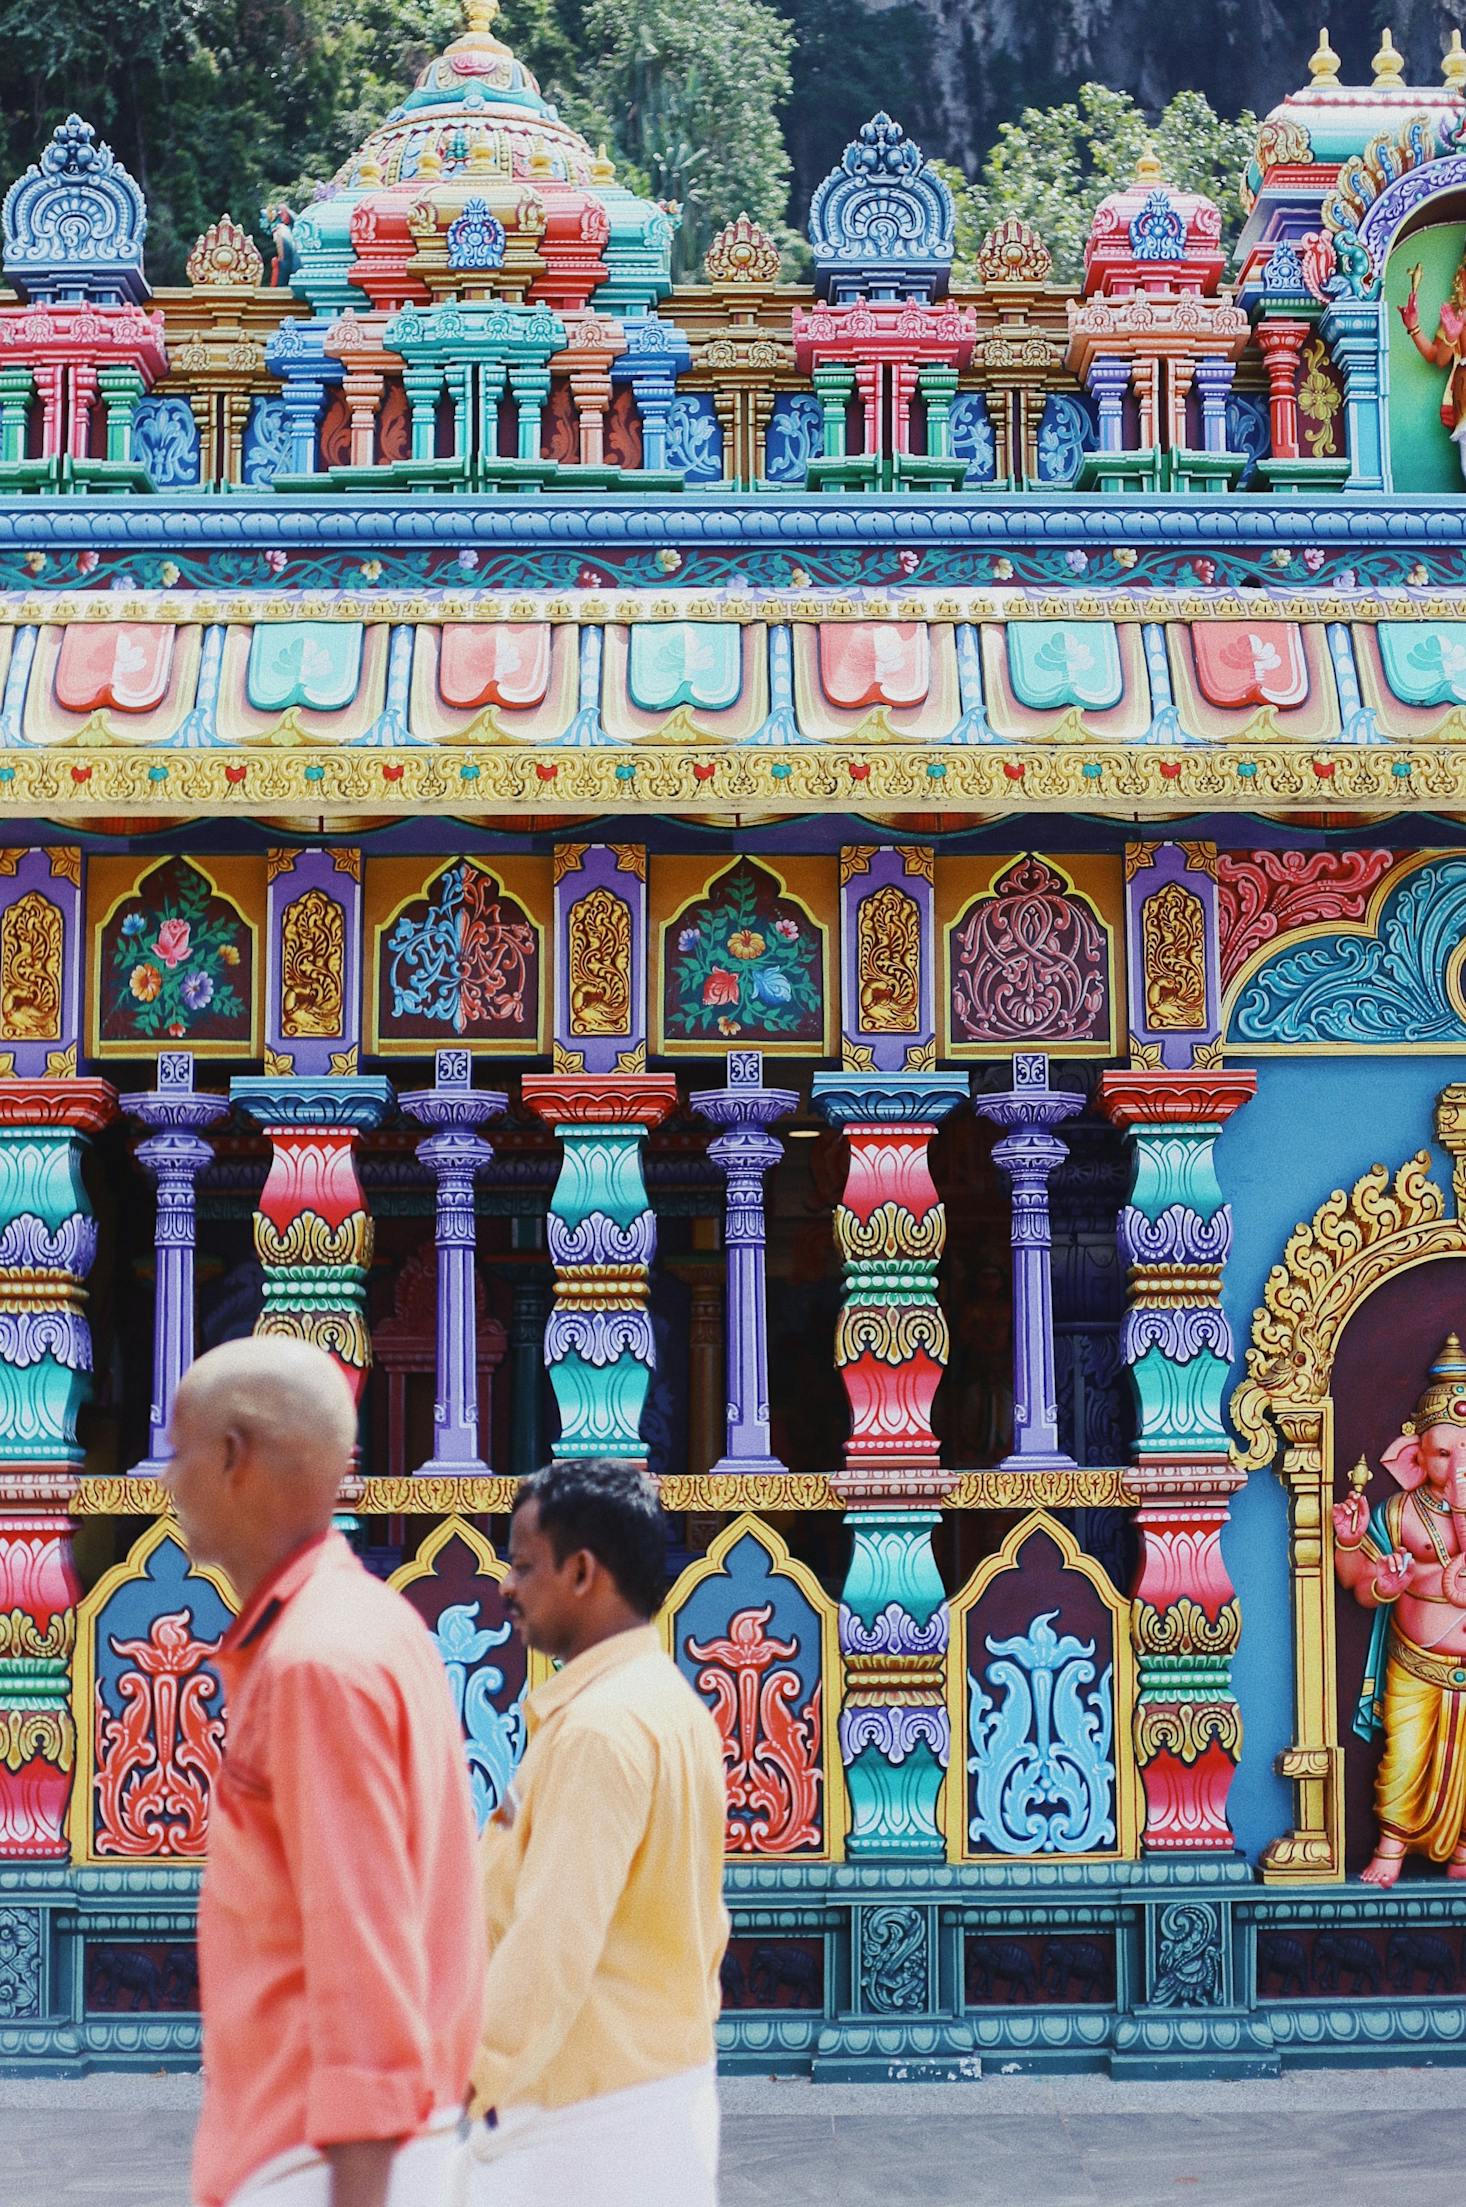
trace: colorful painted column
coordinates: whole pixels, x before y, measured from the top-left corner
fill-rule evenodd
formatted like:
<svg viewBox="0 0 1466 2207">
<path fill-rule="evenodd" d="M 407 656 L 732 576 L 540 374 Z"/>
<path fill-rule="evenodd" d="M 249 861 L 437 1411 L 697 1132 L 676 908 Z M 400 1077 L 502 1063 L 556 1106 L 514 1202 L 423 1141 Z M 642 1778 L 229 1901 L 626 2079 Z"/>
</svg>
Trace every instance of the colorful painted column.
<svg viewBox="0 0 1466 2207">
<path fill-rule="evenodd" d="M 850 1168 L 834 1224 L 843 1259 L 844 1297 L 834 1348 L 852 1413 L 841 1490 L 850 1500 L 886 1498 L 893 1475 L 900 1485 L 938 1468 L 939 1452 L 929 1412 L 948 1357 L 949 1336 L 936 1293 L 937 1270 L 945 1243 L 945 1214 L 928 1170 L 928 1147 L 940 1121 L 968 1097 L 967 1077 L 957 1072 L 878 1074 L 818 1072 L 811 1083 L 814 1107 L 847 1135 Z"/>
<path fill-rule="evenodd" d="M 191 1052 L 161 1052 L 158 1057 L 155 1089 L 122 1097 L 122 1108 L 151 1131 L 135 1153 L 156 1184 L 153 1388 L 148 1455 L 135 1468 L 135 1476 L 160 1478 L 169 1460 L 168 1427 L 177 1386 L 194 1358 L 196 1338 L 195 1273 L 197 1178 L 213 1159 L 213 1147 L 200 1130 L 223 1117 L 229 1107 L 225 1096 L 194 1091 L 194 1060 Z"/>
<path fill-rule="evenodd" d="M 936 1508 L 862 1507 L 848 1512 L 855 1543 L 841 1602 L 839 1630 L 846 1685 L 839 1737 L 850 1805 L 847 1854 L 898 1859 L 941 1859 L 946 1850 L 937 1807 L 950 1754 L 950 1722 L 944 1693 L 949 1624 L 945 1593 L 930 1541 L 941 1516 Z"/>
<path fill-rule="evenodd" d="M 975 1095 L 975 1110 L 1007 1131 L 993 1148 L 993 1159 L 1010 1182 L 1013 1280 L 1014 1406 L 1013 1447 L 999 1469 L 1073 1470 L 1074 1460 L 1059 1447 L 1052 1288 L 1052 1235 L 1048 1193 L 1050 1176 L 1069 1154 L 1051 1129 L 1085 1107 L 1082 1094 L 1050 1090 L 1047 1054 L 1019 1052 L 1012 1058 L 1013 1086 L 1009 1092 Z"/>
<path fill-rule="evenodd" d="M 508 1109 L 505 1093 L 472 1088 L 472 1061 L 468 1049 L 455 1048 L 436 1051 L 433 1088 L 404 1093 L 400 1100 L 406 1114 L 435 1130 L 418 1143 L 418 1154 L 433 1174 L 436 1186 L 437 1308 L 436 1377 L 433 1456 L 420 1470 L 423 1476 L 486 1476 L 490 1467 L 480 1451 L 477 1390 L 477 1348 L 475 1306 L 475 1176 L 492 1160 L 492 1147 L 476 1130 Z"/>
<path fill-rule="evenodd" d="M 82 1591 L 73 1560 L 73 1523 L 63 1509 L 0 1507 L 0 1859 L 58 1859 L 67 1856 L 66 1814 L 75 1760 L 75 1729 L 70 1706 L 70 1666 L 75 1644 L 75 1610 Z M 8 1476 L 4 1491 L 15 1491 Z"/>
<path fill-rule="evenodd" d="M 727 1275 L 725 1312 L 726 1430 L 723 1456 L 712 1468 L 714 1474 L 782 1473 L 788 1468 L 770 1452 L 764 1177 L 783 1155 L 783 1145 L 767 1128 L 798 1110 L 797 1092 L 764 1087 L 762 1052 L 750 1050 L 727 1053 L 725 1087 L 696 1093 L 689 1099 L 696 1113 L 724 1130 L 709 1143 L 708 1153 L 726 1179 L 724 1234 Z"/>
<path fill-rule="evenodd" d="M 1099 1107 L 1129 1136 L 1134 1161 L 1130 1200 L 1120 1219 L 1120 1245 L 1130 1268 L 1129 1303 L 1121 1341 L 1139 1416 L 1132 1483 L 1143 1498 L 1135 1516 L 1143 1547 L 1131 1614 L 1140 1675 L 1135 1735 L 1146 1799 L 1145 1851 L 1229 1852 L 1235 1844 L 1227 1818 L 1227 1797 L 1241 1748 L 1241 1722 L 1230 1678 L 1241 1618 L 1220 1547 L 1231 1494 L 1240 1479 L 1231 1462 L 1222 1406 L 1234 1345 L 1220 1304 L 1223 1267 L 1231 1242 L 1231 1215 L 1216 1178 L 1213 1150 L 1224 1123 L 1256 1090 L 1252 1071 L 1107 1073 L 1099 1084 Z"/>
<path fill-rule="evenodd" d="M 641 1142 L 677 1105 L 676 1081 L 670 1074 L 549 1074 L 524 1078 L 523 1102 L 551 1127 L 563 1145 L 562 1163 L 548 1215 L 548 1242 L 555 1278 L 554 1305 L 544 1337 L 544 1356 L 560 1413 L 561 1431 L 550 1452 L 558 1459 L 604 1455 L 648 1462 L 639 1426 L 654 1362 L 648 1283 L 657 1234 L 642 1169 Z"/>
<path fill-rule="evenodd" d="M 258 1123 L 272 1143 L 271 1163 L 254 1220 L 255 1248 L 265 1272 L 264 1304 L 255 1332 L 305 1338 L 324 1348 L 339 1365 L 359 1402 L 370 1361 L 370 1343 L 365 1314 L 365 1286 L 373 1248 L 373 1228 L 357 1173 L 356 1151 L 361 1134 L 380 1124 L 393 1102 L 392 1086 L 385 1079 L 356 1077 L 248 1076 L 231 1081 L 230 1098 Z"/>
</svg>

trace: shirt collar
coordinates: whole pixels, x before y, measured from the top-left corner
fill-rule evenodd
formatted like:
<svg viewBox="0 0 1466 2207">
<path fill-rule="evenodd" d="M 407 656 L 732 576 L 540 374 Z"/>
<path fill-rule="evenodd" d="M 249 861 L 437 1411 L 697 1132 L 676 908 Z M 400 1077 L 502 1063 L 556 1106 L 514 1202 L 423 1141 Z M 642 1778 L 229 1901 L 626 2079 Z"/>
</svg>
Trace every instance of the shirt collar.
<svg viewBox="0 0 1466 2207">
<path fill-rule="evenodd" d="M 267 1633 L 282 1610 L 314 1574 L 316 1570 L 339 1560 L 347 1545 L 342 1535 L 330 1529 L 296 1546 L 257 1587 L 221 1641 L 219 1653 L 229 1658 L 247 1654 Z"/>
<path fill-rule="evenodd" d="M 538 1724 L 559 1711 L 589 1685 L 625 1665 L 662 1647 L 656 1627 L 650 1623 L 614 1634 L 579 1655 L 535 1690 L 526 1703 L 530 1714 Z"/>
</svg>

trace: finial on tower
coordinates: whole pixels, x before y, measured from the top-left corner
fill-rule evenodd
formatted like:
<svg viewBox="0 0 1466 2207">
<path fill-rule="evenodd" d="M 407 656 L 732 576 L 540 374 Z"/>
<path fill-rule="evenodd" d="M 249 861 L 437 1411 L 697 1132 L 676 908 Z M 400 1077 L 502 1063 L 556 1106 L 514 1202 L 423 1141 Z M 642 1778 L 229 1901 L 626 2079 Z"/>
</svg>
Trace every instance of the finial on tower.
<svg viewBox="0 0 1466 2207">
<path fill-rule="evenodd" d="M 489 34 L 499 11 L 499 0 L 467 0 L 466 11 L 466 29 L 471 34 Z"/>
<path fill-rule="evenodd" d="M 1327 85 L 1335 84 L 1339 81 L 1340 57 L 1331 45 L 1327 26 L 1320 28 L 1318 46 L 1308 64 L 1309 74 L 1315 85 Z"/>
<path fill-rule="evenodd" d="M 1395 47 L 1391 30 L 1387 27 L 1382 31 L 1380 47 L 1372 61 L 1374 88 L 1395 89 L 1403 82 L 1404 58 Z"/>
<path fill-rule="evenodd" d="M 1135 180 L 1136 184 L 1156 185 L 1164 181 L 1164 171 L 1155 151 L 1153 142 L 1148 140 L 1136 167 Z"/>
<path fill-rule="evenodd" d="M 1459 95 L 1466 89 L 1466 49 L 1463 49 L 1462 34 L 1458 28 L 1451 33 L 1451 42 L 1442 62 L 1442 78 L 1449 91 Z"/>
</svg>

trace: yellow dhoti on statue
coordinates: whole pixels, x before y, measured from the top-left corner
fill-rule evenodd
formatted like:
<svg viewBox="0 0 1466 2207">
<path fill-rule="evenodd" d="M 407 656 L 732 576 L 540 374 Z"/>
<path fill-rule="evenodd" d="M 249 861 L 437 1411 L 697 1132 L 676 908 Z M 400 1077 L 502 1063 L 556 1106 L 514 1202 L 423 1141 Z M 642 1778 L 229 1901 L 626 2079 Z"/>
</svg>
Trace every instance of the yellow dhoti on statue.
<svg viewBox="0 0 1466 2207">
<path fill-rule="evenodd" d="M 1395 1629 L 1390 1636 L 1383 1709 L 1385 1744 L 1376 1780 L 1376 1806 L 1381 1831 L 1401 1839 L 1408 1850 L 1423 1852 L 1436 1862 L 1446 1862 L 1462 1839 L 1466 1816 L 1466 1660 L 1447 1658 L 1417 1646 Z"/>
</svg>

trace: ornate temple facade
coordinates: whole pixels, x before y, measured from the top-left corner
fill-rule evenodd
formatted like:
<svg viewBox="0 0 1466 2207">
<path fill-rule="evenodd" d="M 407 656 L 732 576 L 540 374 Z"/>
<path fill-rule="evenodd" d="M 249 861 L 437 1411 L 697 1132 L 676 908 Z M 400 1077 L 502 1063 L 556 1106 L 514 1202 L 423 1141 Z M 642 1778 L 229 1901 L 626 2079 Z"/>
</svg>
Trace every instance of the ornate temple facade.
<svg viewBox="0 0 1466 2207">
<path fill-rule="evenodd" d="M 615 1453 L 650 1465 L 670 1518 L 666 1642 L 723 1729 L 732 1915 L 721 2041 L 729 2065 L 834 2078 L 978 2075 L 984 2063 L 1259 2074 L 1296 2059 L 1456 2056 L 1466 2009 L 1466 1358 L 1466 507 L 1466 60 L 1457 37 L 1436 87 L 1408 86 L 1387 34 L 1368 86 L 1343 86 L 1328 38 L 1260 130 L 1230 266 L 1217 209 L 1147 160 L 1096 212 L 1078 286 L 1058 284 L 1044 240 L 1009 223 L 956 275 L 952 195 L 895 119 L 873 116 L 809 207 L 813 284 L 792 285 L 756 224 L 730 223 L 694 285 L 672 283 L 673 224 L 559 118 L 472 0 L 464 29 L 317 200 L 254 236 L 222 210 L 174 291 L 149 291 L 143 193 L 83 118 L 67 120 L 4 199 L 0 364 L 0 1891 L 0 2065 L 56 2071 L 197 2060 L 193 1911 L 228 1712 L 214 1660 L 232 1594 L 185 1555 L 159 1483 L 172 1392 L 196 1349 L 254 1329 L 307 1335 L 340 1361 L 361 1402 L 360 1465 L 341 1510 L 360 1552 L 420 1609 L 452 1679 L 481 1817 L 521 1752 L 526 1667 L 498 1597 L 513 1482 L 548 1454 Z"/>
</svg>

